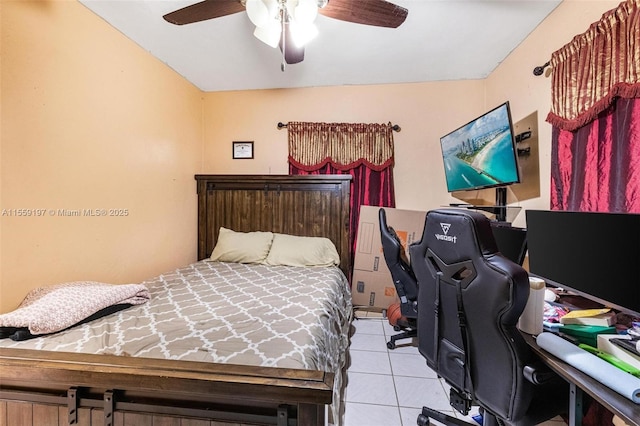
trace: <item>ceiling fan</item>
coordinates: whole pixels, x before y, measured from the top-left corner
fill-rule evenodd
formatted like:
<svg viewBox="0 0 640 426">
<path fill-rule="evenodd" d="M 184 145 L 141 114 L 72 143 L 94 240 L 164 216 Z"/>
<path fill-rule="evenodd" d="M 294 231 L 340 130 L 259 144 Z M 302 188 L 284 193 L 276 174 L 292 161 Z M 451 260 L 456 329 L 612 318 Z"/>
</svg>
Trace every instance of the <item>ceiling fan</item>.
<svg viewBox="0 0 640 426">
<path fill-rule="evenodd" d="M 300 63 L 304 58 L 304 45 L 318 32 L 313 22 L 318 13 L 331 18 L 349 22 L 381 27 L 396 28 L 404 22 L 408 13 L 407 9 L 384 0 L 205 0 L 169 13 L 163 16 L 167 22 L 178 25 L 188 24 L 230 15 L 246 10 L 249 17 L 256 27 L 254 35 L 263 42 L 273 47 L 279 46 L 283 54 L 282 71 L 286 64 Z"/>
</svg>

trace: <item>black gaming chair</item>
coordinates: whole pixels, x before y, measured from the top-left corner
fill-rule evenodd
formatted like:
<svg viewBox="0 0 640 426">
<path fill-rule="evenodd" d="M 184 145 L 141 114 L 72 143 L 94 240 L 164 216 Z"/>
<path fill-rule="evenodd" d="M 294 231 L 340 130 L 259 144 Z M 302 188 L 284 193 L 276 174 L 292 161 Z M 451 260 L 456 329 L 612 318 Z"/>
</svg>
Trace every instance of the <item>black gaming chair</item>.
<svg viewBox="0 0 640 426">
<path fill-rule="evenodd" d="M 388 349 L 394 349 L 396 345 L 396 341 L 405 338 L 414 338 L 417 334 L 417 303 L 418 291 L 416 278 L 404 255 L 405 253 L 400 240 L 393 228 L 387 225 L 385 211 L 382 207 L 379 211 L 379 220 L 383 252 L 385 260 L 392 277 L 396 291 L 400 300 L 400 312 L 402 316 L 395 326 L 396 331 L 403 330 L 400 334 L 393 335 L 387 343 Z"/>
<path fill-rule="evenodd" d="M 419 290 L 418 345 L 429 366 L 451 386 L 450 404 L 466 416 L 472 405 L 478 405 L 483 416 L 483 425 L 534 425 L 567 411 L 568 389 L 566 383 L 539 362 L 516 328 L 516 323 L 526 304 L 529 290 L 528 274 L 524 269 L 498 253 L 489 220 L 481 213 L 455 209 L 441 209 L 428 212 L 422 240 L 410 247 L 412 268 L 418 280 Z M 418 419 L 418 426 L 428 425 L 430 417 L 448 425 L 467 425 L 464 421 L 440 413 L 424 406 L 422 413 Z"/>
</svg>

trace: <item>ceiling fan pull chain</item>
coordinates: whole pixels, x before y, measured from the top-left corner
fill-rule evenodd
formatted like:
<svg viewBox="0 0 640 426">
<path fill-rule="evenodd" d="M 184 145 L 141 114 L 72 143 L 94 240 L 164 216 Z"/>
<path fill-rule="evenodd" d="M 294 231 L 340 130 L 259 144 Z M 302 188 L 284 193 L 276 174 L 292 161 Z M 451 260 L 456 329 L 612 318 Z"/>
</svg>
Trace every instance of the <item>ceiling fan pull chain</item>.
<svg viewBox="0 0 640 426">
<path fill-rule="evenodd" d="M 283 0 L 280 4 L 280 14 L 281 32 L 282 54 L 281 71 L 284 72 L 286 67 L 286 60 L 285 56 L 286 48 L 285 23 L 286 13 L 286 8 Z"/>
</svg>

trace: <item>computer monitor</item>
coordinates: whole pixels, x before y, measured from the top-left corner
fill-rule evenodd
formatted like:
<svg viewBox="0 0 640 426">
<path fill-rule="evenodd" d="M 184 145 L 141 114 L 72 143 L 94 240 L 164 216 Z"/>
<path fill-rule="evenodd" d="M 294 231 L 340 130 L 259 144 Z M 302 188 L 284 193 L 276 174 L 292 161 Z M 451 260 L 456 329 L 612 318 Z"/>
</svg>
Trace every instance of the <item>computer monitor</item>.
<svg viewBox="0 0 640 426">
<path fill-rule="evenodd" d="M 550 285 L 567 289 L 608 306 L 640 317 L 640 214 L 526 210 L 528 252 L 530 273 L 543 279 Z"/>
<path fill-rule="evenodd" d="M 491 222 L 493 234 L 498 248 L 502 255 L 518 265 L 522 265 L 527 251 L 527 230 L 523 228 L 514 227 L 496 222 Z"/>
</svg>

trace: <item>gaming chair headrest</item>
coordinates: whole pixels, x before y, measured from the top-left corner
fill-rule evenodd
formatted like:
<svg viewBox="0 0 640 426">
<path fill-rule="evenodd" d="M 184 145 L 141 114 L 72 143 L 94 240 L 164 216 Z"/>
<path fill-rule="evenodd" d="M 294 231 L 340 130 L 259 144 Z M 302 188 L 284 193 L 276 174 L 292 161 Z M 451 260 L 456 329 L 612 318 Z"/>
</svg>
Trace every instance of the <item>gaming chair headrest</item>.
<svg viewBox="0 0 640 426">
<path fill-rule="evenodd" d="M 489 219 L 481 213 L 467 210 L 455 209 L 436 209 L 428 212 L 422 239 L 435 253 L 441 253 L 443 262 L 452 263 L 461 259 L 470 259 L 476 256 L 479 252 L 485 257 L 498 251 L 493 235 Z"/>
</svg>

